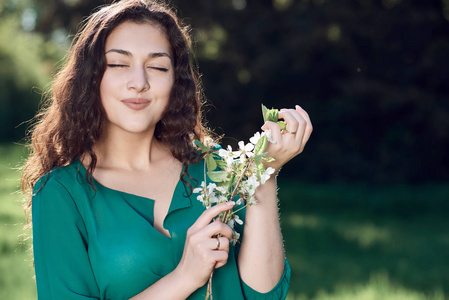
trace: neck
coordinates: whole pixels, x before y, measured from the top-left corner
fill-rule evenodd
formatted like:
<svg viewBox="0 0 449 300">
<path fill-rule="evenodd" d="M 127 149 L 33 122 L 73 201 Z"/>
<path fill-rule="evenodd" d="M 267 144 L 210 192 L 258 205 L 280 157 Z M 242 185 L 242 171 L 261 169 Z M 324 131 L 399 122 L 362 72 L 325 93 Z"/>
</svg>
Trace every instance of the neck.
<svg viewBox="0 0 449 300">
<path fill-rule="evenodd" d="M 115 130 L 110 127 L 106 129 L 101 138 L 94 147 L 94 150 L 98 158 L 97 166 L 103 168 L 117 168 L 131 170 L 148 170 L 152 164 L 162 158 L 166 158 L 171 155 L 169 150 L 157 141 L 154 135 L 154 127 L 151 131 L 143 133 L 132 133 L 121 130 Z"/>
</svg>

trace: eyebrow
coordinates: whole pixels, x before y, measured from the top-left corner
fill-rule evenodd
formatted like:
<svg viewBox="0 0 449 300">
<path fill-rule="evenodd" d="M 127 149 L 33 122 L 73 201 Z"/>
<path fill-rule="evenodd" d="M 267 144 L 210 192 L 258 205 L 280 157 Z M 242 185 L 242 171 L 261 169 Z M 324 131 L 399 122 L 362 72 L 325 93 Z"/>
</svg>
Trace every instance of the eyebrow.
<svg viewBox="0 0 449 300">
<path fill-rule="evenodd" d="M 107 51 L 106 50 L 105 54 L 110 53 L 116 53 L 131 57 L 133 56 L 132 53 L 126 50 L 120 49 L 111 49 Z M 169 59 L 173 59 L 171 57 L 168 53 L 164 52 L 150 52 L 148 55 L 149 58 L 166 57 L 168 57 Z"/>
</svg>

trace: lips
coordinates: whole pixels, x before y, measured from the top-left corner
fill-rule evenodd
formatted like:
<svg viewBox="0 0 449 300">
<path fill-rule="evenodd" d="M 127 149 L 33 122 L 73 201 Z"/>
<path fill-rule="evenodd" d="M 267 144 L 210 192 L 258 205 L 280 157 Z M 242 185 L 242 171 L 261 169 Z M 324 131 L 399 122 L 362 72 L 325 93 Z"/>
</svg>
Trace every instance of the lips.
<svg viewBox="0 0 449 300">
<path fill-rule="evenodd" d="M 151 101 L 147 99 L 143 98 L 128 98 L 120 101 L 124 104 L 129 108 L 133 110 L 141 110 L 145 108 L 150 105 Z"/>
</svg>

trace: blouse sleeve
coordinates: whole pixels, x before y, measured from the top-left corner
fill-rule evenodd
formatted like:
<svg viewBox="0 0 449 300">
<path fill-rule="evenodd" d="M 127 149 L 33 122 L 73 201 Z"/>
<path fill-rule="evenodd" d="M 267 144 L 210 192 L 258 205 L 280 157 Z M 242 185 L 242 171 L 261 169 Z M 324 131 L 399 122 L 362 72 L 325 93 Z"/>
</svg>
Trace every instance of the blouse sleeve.
<svg viewBox="0 0 449 300">
<path fill-rule="evenodd" d="M 99 293 L 93 272 L 91 268 L 87 251 L 87 233 L 82 219 L 75 202 L 68 190 L 58 181 L 51 177 L 47 180 L 42 180 L 35 185 L 37 193 L 33 196 L 32 203 L 33 245 L 36 278 L 38 298 L 44 300 L 59 299 L 76 300 L 99 299 Z M 46 183 L 42 188 L 40 182 Z"/>
<path fill-rule="evenodd" d="M 285 259 L 284 271 L 280 280 L 274 288 L 270 291 L 266 293 L 261 293 L 256 291 L 250 287 L 242 280 L 241 281 L 243 292 L 245 299 L 250 300 L 282 300 L 286 299 L 290 283 L 291 270 L 287 259 Z"/>
</svg>

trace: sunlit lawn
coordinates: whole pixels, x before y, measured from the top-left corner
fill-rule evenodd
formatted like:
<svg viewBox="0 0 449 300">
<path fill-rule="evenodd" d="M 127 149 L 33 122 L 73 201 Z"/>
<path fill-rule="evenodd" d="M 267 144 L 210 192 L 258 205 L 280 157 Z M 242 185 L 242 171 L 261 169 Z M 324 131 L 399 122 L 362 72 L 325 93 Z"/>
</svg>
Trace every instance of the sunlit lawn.
<svg viewBox="0 0 449 300">
<path fill-rule="evenodd" d="M 293 267 L 290 299 L 302 299 L 300 295 L 322 300 L 327 299 L 443 299 L 449 295 L 449 220 L 447 216 L 449 209 L 449 186 L 434 185 L 409 187 L 403 186 L 376 188 L 364 186 L 320 185 L 296 185 L 290 182 L 281 187 L 283 228 L 287 255 Z"/>
<path fill-rule="evenodd" d="M 17 192 L 20 182 L 20 174 L 13 169 L 24 155 L 23 148 L 18 146 L 1 146 L 0 149 L 0 299 L 13 299 L 15 300 L 36 299 L 35 284 L 33 278 L 34 275 L 28 250 L 30 241 L 24 242 L 23 232 L 23 227 L 25 223 L 24 213 L 18 200 L 21 196 Z"/>
<path fill-rule="evenodd" d="M 449 185 L 401 186 L 377 188 L 365 186 L 321 185 L 306 185 L 288 181 L 281 174 L 280 183 L 281 215 L 287 256 L 292 267 L 292 276 L 289 299 L 340 300 L 346 299 L 437 300 L 449 299 L 449 219 L 447 215 L 449 211 Z M 30 258 L 27 250 L 30 246 L 20 237 L 24 223 L 24 215 L 18 200 L 20 196 L 14 193 L 18 188 L 20 174 L 12 169 L 23 155 L 23 148 L 16 146 L 1 146 L 0 154 L 0 299 L 16 300 L 36 299 L 36 295 Z"/>
</svg>

